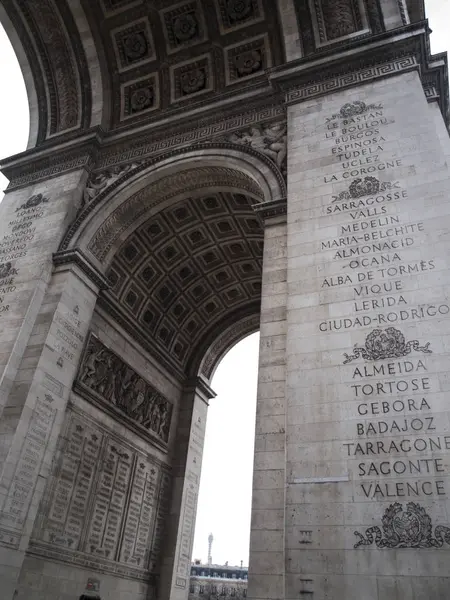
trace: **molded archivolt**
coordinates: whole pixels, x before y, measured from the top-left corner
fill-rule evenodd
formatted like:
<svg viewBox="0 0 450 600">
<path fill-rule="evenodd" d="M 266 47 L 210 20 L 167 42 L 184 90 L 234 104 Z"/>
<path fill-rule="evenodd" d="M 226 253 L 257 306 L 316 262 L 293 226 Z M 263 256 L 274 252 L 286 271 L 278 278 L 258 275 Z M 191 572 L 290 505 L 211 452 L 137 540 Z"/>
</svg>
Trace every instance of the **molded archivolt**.
<svg viewBox="0 0 450 600">
<path fill-rule="evenodd" d="M 28 138 L 27 148 L 31 148 L 35 146 L 37 142 L 39 124 L 40 120 L 39 111 L 38 96 L 32 69 L 26 52 L 17 32 L 6 12 L 2 4 L 0 4 L 0 21 L 5 30 L 11 43 L 20 66 L 27 93 L 30 119 L 30 128 Z"/>
<path fill-rule="evenodd" d="M 26 0 L 3 0 L 0 17 L 15 49 L 24 77 L 28 93 L 31 117 L 29 148 L 39 144 L 50 138 L 78 131 L 100 123 L 99 108 L 103 107 L 102 81 L 95 48 L 91 41 L 91 33 L 84 14 L 78 0 L 71 0 L 70 8 L 65 0 L 41 0 L 37 3 Z M 93 104 L 96 110 L 93 114 Z"/>
<path fill-rule="evenodd" d="M 77 247 L 108 277 L 110 288 L 102 294 L 99 304 L 145 348 L 173 372 L 180 376 L 202 373 L 207 378 L 211 377 L 216 364 L 231 345 L 246 335 L 258 329 L 259 321 L 262 267 L 263 225 L 252 205 L 281 198 L 285 191 L 275 172 L 262 157 L 251 157 L 243 150 L 210 148 L 187 151 L 166 157 L 156 164 L 128 178 L 101 200 L 70 243 L 71 248 Z M 208 351 L 207 366 L 199 364 Z"/>
<path fill-rule="evenodd" d="M 254 199 L 254 203 L 278 200 L 286 197 L 286 184 L 279 170 L 273 162 L 260 152 L 244 146 L 239 147 L 231 144 L 198 144 L 192 149 L 181 148 L 151 160 L 134 163 L 125 167 L 117 167 L 121 176 L 111 178 L 112 183 L 91 199 L 89 197 L 68 230 L 59 250 L 78 248 L 89 253 L 92 262 L 103 272 L 110 263 L 120 244 L 140 225 L 163 206 L 164 202 L 172 202 L 190 192 L 218 189 L 243 193 Z"/>
<path fill-rule="evenodd" d="M 222 331 L 220 335 L 215 335 L 213 340 L 205 352 L 205 346 L 200 347 L 198 352 L 192 356 L 189 370 L 193 375 L 198 373 L 211 382 L 218 365 L 231 348 L 247 336 L 259 330 L 260 324 L 260 313 L 252 315 L 244 316 Z M 205 344 L 209 342 L 205 339 Z M 200 361 L 200 367 L 197 366 Z"/>
<path fill-rule="evenodd" d="M 161 117 L 162 113 L 182 113 L 186 108 L 209 103 L 224 93 L 267 87 L 267 69 L 284 63 L 282 30 L 269 0 L 213 0 L 203 3 L 198 0 L 175 0 L 162 3 L 136 0 L 3 0 L 4 22 L 14 43 L 26 78 L 32 107 L 33 143 L 39 144 L 50 138 L 100 125 L 106 130 L 124 127 Z"/>
</svg>

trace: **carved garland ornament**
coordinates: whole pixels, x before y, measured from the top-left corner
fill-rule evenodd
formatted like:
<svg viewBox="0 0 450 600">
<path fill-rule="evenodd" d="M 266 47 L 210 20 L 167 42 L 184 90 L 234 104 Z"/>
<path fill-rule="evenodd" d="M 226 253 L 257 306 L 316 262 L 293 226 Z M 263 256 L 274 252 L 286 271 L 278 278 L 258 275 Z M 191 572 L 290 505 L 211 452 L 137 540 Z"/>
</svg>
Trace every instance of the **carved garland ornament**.
<svg viewBox="0 0 450 600">
<path fill-rule="evenodd" d="M 120 358 L 100 342 L 95 336 L 91 334 L 84 355 L 79 374 L 79 382 L 109 405 L 124 414 L 137 424 L 150 432 L 162 441 L 167 443 L 169 436 L 172 411 L 172 404 Z"/>
<path fill-rule="evenodd" d="M 428 354 L 433 353 L 429 348 L 430 342 L 421 347 L 418 340 L 406 342 L 404 335 L 397 329 L 390 327 L 385 330 L 376 329 L 367 336 L 364 347 L 359 347 L 355 345 L 352 356 L 344 352 L 345 360 L 343 364 L 347 364 L 360 357 L 373 361 L 394 358 L 400 358 L 408 355 L 413 351 L 422 352 Z"/>
<path fill-rule="evenodd" d="M 372 110 L 379 110 L 383 108 L 383 104 L 367 104 L 362 101 L 356 101 L 344 104 L 341 108 L 339 112 L 331 116 L 331 119 L 336 119 L 340 118 L 347 119 L 363 114 Z"/>
<path fill-rule="evenodd" d="M 0 263 L 0 280 L 17 275 L 18 274 L 18 270 L 12 267 L 12 263 L 11 262 L 7 262 L 5 263 Z"/>
<path fill-rule="evenodd" d="M 367 528 L 364 535 L 356 531 L 354 533 L 359 539 L 354 548 L 366 547 L 375 544 L 379 548 L 388 548 L 392 549 L 403 548 L 414 548 L 418 549 L 433 548 L 442 548 L 444 544 L 450 544 L 450 528 L 442 525 L 436 526 L 433 535 L 432 520 L 423 507 L 416 503 L 411 502 L 407 504 L 406 511 L 400 503 L 391 504 L 386 510 L 382 519 L 382 530 L 377 526 Z"/>
<path fill-rule="evenodd" d="M 350 185 L 348 190 L 342 192 L 336 196 L 332 196 L 332 203 L 345 200 L 356 199 L 378 193 L 394 189 L 399 187 L 399 182 L 381 182 L 376 178 L 372 176 L 367 176 L 363 179 L 359 178 L 355 179 Z"/>
<path fill-rule="evenodd" d="M 47 198 L 41 194 L 36 194 L 38 195 L 34 195 L 28 199 L 25 203 L 17 208 L 16 207 L 16 212 L 18 212 L 22 210 L 27 210 L 31 208 L 33 208 L 43 203 L 47 203 L 49 202 L 48 198 Z"/>
<path fill-rule="evenodd" d="M 322 42 L 335 40 L 352 34 L 364 28 L 359 10 L 358 2 L 354 0 L 322 0 L 321 3 L 315 0 L 315 7 L 317 16 L 320 41 Z"/>
</svg>

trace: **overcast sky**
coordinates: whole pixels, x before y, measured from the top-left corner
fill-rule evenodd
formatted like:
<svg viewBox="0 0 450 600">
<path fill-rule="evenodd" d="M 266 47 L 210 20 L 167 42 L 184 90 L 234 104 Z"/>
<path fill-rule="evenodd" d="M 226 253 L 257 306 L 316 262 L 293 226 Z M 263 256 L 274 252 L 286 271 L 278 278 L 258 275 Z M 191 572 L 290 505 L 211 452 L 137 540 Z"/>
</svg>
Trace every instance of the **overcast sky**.
<svg viewBox="0 0 450 600">
<path fill-rule="evenodd" d="M 212 386 L 218 394 L 212 401 L 209 411 L 193 558 L 207 560 L 208 543 L 207 539 L 210 532 L 214 535 L 212 554 L 215 563 L 248 564 L 248 555 L 255 412 L 256 408 L 256 385 L 259 336 L 255 334 L 247 338 L 229 352 L 217 370 Z M 8 156 L 25 150 L 28 136 L 28 109 L 25 88 L 17 62 L 5 33 L 0 26 L 0 79 L 3 83 L 0 98 L 0 157 Z M 447 51 L 449 47 L 450 15 L 450 0 L 426 0 L 427 13 L 433 33 L 431 38 L 432 52 Z M 0 190 L 7 186 L 6 179 L 0 175 Z"/>
</svg>

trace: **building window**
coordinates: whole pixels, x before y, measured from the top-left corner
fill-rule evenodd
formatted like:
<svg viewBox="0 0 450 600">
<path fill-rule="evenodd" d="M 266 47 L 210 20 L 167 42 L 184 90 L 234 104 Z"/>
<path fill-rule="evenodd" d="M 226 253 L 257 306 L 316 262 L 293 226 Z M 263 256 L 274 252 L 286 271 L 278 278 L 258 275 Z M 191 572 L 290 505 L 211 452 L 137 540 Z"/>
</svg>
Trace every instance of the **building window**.
<svg viewBox="0 0 450 600">
<path fill-rule="evenodd" d="M 217 587 L 218 586 L 214 585 L 212 587 L 212 593 L 215 594 L 217 593 Z"/>
<path fill-rule="evenodd" d="M 191 594 L 195 593 L 195 586 L 191 584 L 190 587 L 190 593 L 193 593 Z"/>
<path fill-rule="evenodd" d="M 233 598 L 236 594 L 236 588 L 232 587 L 234 588 L 231 588 L 231 596 L 233 596 Z"/>
<path fill-rule="evenodd" d="M 200 585 L 199 590 L 199 594 L 204 594 L 204 586 L 202 585 Z"/>
<path fill-rule="evenodd" d="M 247 589 L 244 589 L 243 592 L 243 597 L 246 598 L 247 596 Z"/>
</svg>

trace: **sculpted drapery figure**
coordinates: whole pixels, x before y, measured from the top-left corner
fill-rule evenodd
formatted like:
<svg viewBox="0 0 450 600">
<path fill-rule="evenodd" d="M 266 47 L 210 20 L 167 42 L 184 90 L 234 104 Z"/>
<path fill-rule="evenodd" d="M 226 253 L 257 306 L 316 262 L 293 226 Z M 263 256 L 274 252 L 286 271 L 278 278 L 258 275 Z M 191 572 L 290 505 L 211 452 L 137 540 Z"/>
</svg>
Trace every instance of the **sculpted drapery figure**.
<svg viewBox="0 0 450 600">
<path fill-rule="evenodd" d="M 97 395 L 123 412 L 134 421 L 166 442 L 168 438 L 170 426 L 171 406 L 165 398 L 116 355 L 104 346 L 98 339 L 91 335 L 80 371 L 79 381 Z"/>
<path fill-rule="evenodd" d="M 273 161 L 284 174 L 286 170 L 287 144 L 287 129 L 285 124 L 276 122 L 266 125 L 255 125 L 246 130 L 233 133 L 228 137 L 228 141 L 236 144 L 249 146 L 265 155 Z"/>
</svg>

